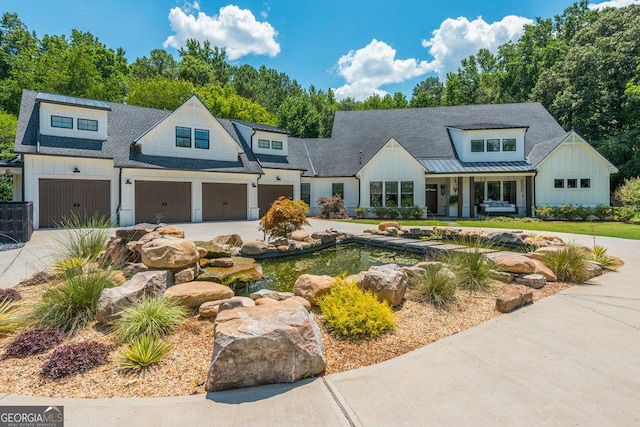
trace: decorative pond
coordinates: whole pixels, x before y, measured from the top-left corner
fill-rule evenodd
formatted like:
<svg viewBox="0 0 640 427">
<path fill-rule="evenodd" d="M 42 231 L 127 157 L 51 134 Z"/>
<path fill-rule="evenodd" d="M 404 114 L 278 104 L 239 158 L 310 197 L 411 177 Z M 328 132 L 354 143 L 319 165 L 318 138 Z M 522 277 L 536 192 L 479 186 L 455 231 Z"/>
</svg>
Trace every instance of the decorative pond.
<svg viewBox="0 0 640 427">
<path fill-rule="evenodd" d="M 351 243 L 339 245 L 316 252 L 301 255 L 263 260 L 259 262 L 264 272 L 264 278 L 252 284 L 249 289 L 253 291 L 265 288 L 280 291 L 291 291 L 296 280 L 301 274 L 327 275 L 334 276 L 344 273 L 348 275 L 367 270 L 370 266 L 394 263 L 401 265 L 412 265 L 424 260 L 424 256 L 407 252 L 397 251 Z"/>
</svg>

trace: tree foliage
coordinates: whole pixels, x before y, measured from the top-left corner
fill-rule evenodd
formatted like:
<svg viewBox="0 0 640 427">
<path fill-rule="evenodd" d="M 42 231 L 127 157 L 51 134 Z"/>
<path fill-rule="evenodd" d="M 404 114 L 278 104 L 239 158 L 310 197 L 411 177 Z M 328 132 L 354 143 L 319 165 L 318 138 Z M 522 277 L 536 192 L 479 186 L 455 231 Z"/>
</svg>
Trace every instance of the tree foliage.
<svg viewBox="0 0 640 427">
<path fill-rule="evenodd" d="M 309 210 L 307 204 L 301 200 L 295 201 L 282 196 L 272 203 L 272 205 L 268 212 L 260 219 L 259 230 L 272 237 L 287 237 L 292 231 L 301 229 L 303 225 L 310 225 L 306 217 Z"/>
</svg>

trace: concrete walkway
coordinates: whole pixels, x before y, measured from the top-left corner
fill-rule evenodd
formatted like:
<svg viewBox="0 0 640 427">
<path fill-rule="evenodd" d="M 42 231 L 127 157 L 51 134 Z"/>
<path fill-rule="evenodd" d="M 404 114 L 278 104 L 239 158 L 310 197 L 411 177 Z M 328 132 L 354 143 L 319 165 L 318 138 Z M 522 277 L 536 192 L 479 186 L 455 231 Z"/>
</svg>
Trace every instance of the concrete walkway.
<svg viewBox="0 0 640 427">
<path fill-rule="evenodd" d="M 609 254 L 625 259 L 626 265 L 617 272 L 607 274 L 514 312 L 497 318 L 402 356 L 377 365 L 291 384 L 275 385 L 186 397 L 143 399 L 54 399 L 17 396 L 0 396 L 0 405 L 64 405 L 67 426 L 200 425 L 236 426 L 327 426 L 354 425 L 377 426 L 421 425 L 595 425 L 640 425 L 640 295 L 638 281 L 640 274 L 640 241 L 599 237 L 596 242 L 609 248 Z M 188 238 L 199 238 L 237 231 L 246 238 L 261 237 L 254 222 L 184 225 Z M 40 250 L 55 232 L 34 233 L 34 239 L 20 252 L 0 280 L 4 284 L 6 274 L 19 274 Z M 312 220 L 312 229 L 334 228 L 357 233 L 367 226 Z M 594 244 L 590 236 L 561 235 L 564 239 L 587 245 Z"/>
</svg>

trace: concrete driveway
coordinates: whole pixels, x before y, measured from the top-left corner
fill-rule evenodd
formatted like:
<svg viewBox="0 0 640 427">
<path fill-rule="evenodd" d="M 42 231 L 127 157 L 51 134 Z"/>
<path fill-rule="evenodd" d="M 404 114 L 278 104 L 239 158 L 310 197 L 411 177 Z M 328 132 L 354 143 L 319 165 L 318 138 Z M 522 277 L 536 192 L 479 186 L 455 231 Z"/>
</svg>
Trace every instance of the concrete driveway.
<svg viewBox="0 0 640 427">
<path fill-rule="evenodd" d="M 267 386 L 188 397 L 141 399 L 51 399 L 8 395 L 0 396 L 0 405 L 65 405 L 66 426 L 158 425 L 279 426 L 330 426 L 337 425 L 393 426 L 406 425 L 536 425 L 640 425 L 640 287 L 640 241 L 599 237 L 596 242 L 609 248 L 609 253 L 625 260 L 626 265 L 618 271 L 596 278 L 512 313 L 502 316 L 389 361 L 356 370 L 291 384 Z M 0 280 L 3 285 L 27 269 L 49 245 L 54 232 L 45 231 L 34 233 L 34 238 L 15 258 Z M 184 224 L 187 237 L 200 239 L 237 231 L 246 238 L 261 238 L 255 222 Z M 359 232 L 368 226 L 313 220 L 311 230 L 333 228 L 351 232 Z M 562 234 L 563 239 L 593 245 L 592 237 Z"/>
</svg>

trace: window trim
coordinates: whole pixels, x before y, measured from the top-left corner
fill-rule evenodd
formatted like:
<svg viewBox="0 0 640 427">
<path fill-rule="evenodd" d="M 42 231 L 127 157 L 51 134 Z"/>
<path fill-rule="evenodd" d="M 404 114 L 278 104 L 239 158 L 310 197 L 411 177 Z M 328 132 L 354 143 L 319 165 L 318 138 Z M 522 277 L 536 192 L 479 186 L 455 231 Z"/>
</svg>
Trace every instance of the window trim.
<svg viewBox="0 0 640 427">
<path fill-rule="evenodd" d="M 380 207 L 384 206 L 384 182 L 382 181 L 369 181 L 369 206 L 372 207 Z M 372 190 L 372 186 L 375 184 L 379 184 L 380 192 L 378 193 L 373 193 Z M 372 195 L 373 196 L 374 195 L 379 196 L 379 203 L 374 204 L 373 201 Z"/>
<path fill-rule="evenodd" d="M 73 129 L 73 118 L 71 117 L 55 115 L 51 115 L 50 123 L 52 128 L 71 129 Z M 63 126 L 62 124 L 63 118 L 65 122 L 67 119 L 70 123 L 70 126 Z M 54 125 L 54 119 L 60 119 L 60 125 Z"/>
<path fill-rule="evenodd" d="M 501 140 L 498 138 L 490 138 L 486 140 L 486 151 L 489 152 L 500 152 L 501 150 Z M 498 148 L 496 149 L 489 149 L 491 148 Z"/>
<path fill-rule="evenodd" d="M 517 139 L 515 138 L 503 138 L 502 141 L 502 151 L 505 152 L 513 152 L 517 151 Z M 507 149 L 505 148 L 505 144 L 507 141 L 511 142 L 512 140 L 513 144 L 513 149 Z"/>
<path fill-rule="evenodd" d="M 271 143 L 271 149 L 274 150 L 283 150 L 283 142 L 281 141 L 272 140 Z"/>
<path fill-rule="evenodd" d="M 192 146 L 191 142 L 192 138 L 192 129 L 187 127 L 179 126 L 175 126 L 175 137 L 176 147 L 185 148 L 191 148 Z M 180 138 L 185 141 L 186 141 L 187 136 L 179 136 L 178 133 L 179 129 L 182 130 L 189 130 L 188 145 L 183 145 L 179 144 L 179 138 Z"/>
<path fill-rule="evenodd" d="M 89 131 L 93 131 L 97 132 L 98 130 L 98 120 L 82 118 L 78 118 L 77 117 L 76 124 L 78 130 Z M 95 123 L 95 129 L 89 128 L 88 124 L 90 123 Z M 81 121 L 85 123 L 86 123 L 86 127 L 81 127 Z"/>
<path fill-rule="evenodd" d="M 308 204 L 306 205 L 310 205 L 311 197 L 311 183 L 300 183 L 300 198 Z M 305 187 L 309 191 L 304 191 Z"/>
<path fill-rule="evenodd" d="M 483 139 L 471 139 L 471 147 L 470 145 L 471 151 L 472 153 L 476 153 L 485 152 L 486 148 L 485 147 L 485 140 Z M 474 149 L 474 143 L 480 143 L 482 144 L 482 148 L 481 150 L 477 149 Z M 478 148 L 480 147 L 475 147 Z"/>
<path fill-rule="evenodd" d="M 270 147 L 270 141 L 266 139 L 258 139 L 258 148 L 265 149 L 269 149 Z"/>
<path fill-rule="evenodd" d="M 332 197 L 336 195 L 340 195 L 343 201 L 344 199 L 344 183 L 342 182 L 338 182 L 336 183 L 332 183 Z M 336 191 L 336 186 L 341 186 L 342 190 L 340 191 Z"/>
<path fill-rule="evenodd" d="M 566 188 L 569 189 L 577 189 L 578 187 L 578 182 L 577 178 L 570 178 L 566 180 Z M 570 182 L 573 181 L 575 185 L 571 186 L 570 187 Z"/>
<path fill-rule="evenodd" d="M 413 206 L 415 203 L 415 185 L 414 181 L 400 181 L 400 206 Z M 404 192 L 403 189 L 403 185 L 406 184 L 411 184 L 411 191 L 409 192 Z M 409 195 L 410 194 L 411 196 L 411 202 L 408 204 L 403 203 L 403 201 L 404 197 Z"/>
<path fill-rule="evenodd" d="M 210 147 L 210 134 L 209 130 L 205 129 L 201 129 L 195 128 L 194 131 L 194 147 L 198 149 L 207 149 L 207 151 Z M 198 138 L 198 132 L 206 132 L 206 147 L 198 145 L 198 141 L 204 141 L 204 139 L 202 138 Z"/>
<path fill-rule="evenodd" d="M 554 179 L 554 189 L 564 189 L 565 187 L 565 180 L 563 179 L 556 179 L 558 178 Z M 561 184 L 559 187 L 558 184 Z"/>
<path fill-rule="evenodd" d="M 591 187 L 591 179 L 589 178 L 581 178 L 579 183 L 580 187 L 578 188 L 583 189 L 590 189 Z M 586 183 L 588 185 L 584 186 L 586 185 L 582 185 Z"/>
</svg>

